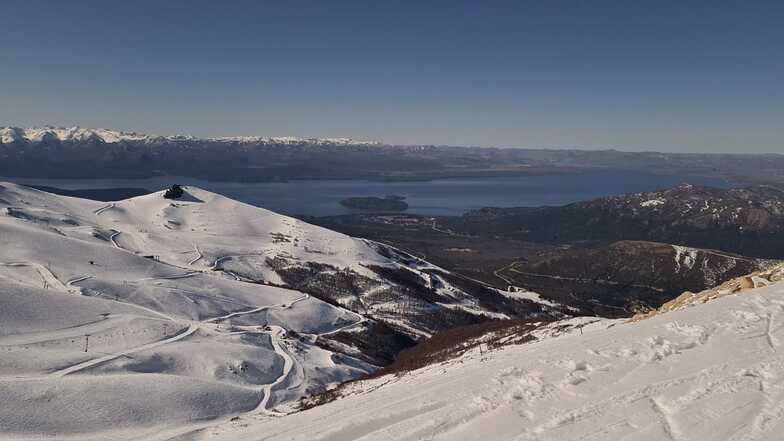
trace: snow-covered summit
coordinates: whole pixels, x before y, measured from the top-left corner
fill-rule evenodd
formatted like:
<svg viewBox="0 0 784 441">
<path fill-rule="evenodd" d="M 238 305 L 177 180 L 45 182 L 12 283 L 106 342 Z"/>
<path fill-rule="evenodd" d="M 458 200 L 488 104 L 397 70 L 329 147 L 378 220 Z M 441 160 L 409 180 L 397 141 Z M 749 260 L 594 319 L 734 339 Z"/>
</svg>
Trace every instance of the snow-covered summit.
<svg viewBox="0 0 784 441">
<path fill-rule="evenodd" d="M 0 127 L 0 143 L 7 144 L 19 142 L 36 143 L 56 141 L 63 142 L 100 142 L 109 144 L 123 142 L 138 142 L 145 143 L 168 142 L 212 142 L 232 144 L 291 145 L 329 145 L 336 146 L 359 145 L 378 145 L 380 142 L 355 140 L 350 138 L 277 137 L 243 136 L 200 138 L 187 135 L 159 136 L 140 133 L 119 131 L 100 128 L 62 127 L 45 126 L 28 128 L 12 127 Z"/>
<path fill-rule="evenodd" d="M 270 144 L 293 145 L 305 144 L 342 146 L 349 145 L 379 145 L 382 143 L 375 141 L 366 141 L 343 137 L 337 138 L 290 137 L 271 137 L 249 136 L 233 136 L 229 137 L 219 137 L 205 139 L 209 141 L 246 144 Z"/>
<path fill-rule="evenodd" d="M 0 128 L 0 141 L 7 144 L 19 141 L 25 141 L 34 143 L 57 140 L 63 142 L 69 141 L 84 142 L 92 140 L 107 143 L 115 143 L 123 141 L 143 141 L 155 138 L 153 136 L 131 132 L 127 132 L 117 131 L 99 128 L 92 129 L 75 126 L 66 128 L 60 127 L 45 126 L 40 128 L 35 127 L 31 128 L 7 127 Z"/>
</svg>

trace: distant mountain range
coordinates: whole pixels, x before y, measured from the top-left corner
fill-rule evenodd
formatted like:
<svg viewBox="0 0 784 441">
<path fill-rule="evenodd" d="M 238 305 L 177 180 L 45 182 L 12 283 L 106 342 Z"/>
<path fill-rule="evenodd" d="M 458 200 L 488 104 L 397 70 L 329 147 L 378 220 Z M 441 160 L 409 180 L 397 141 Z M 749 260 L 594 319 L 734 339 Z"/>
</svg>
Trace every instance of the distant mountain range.
<svg viewBox="0 0 784 441">
<path fill-rule="evenodd" d="M 102 129 L 45 127 L 41 128 L 0 127 L 0 176 L 48 178 L 143 178 L 161 175 L 175 175 L 211 180 L 250 182 L 279 181 L 302 179 L 428 180 L 441 178 L 568 174 L 601 169 L 625 169 L 684 176 L 695 175 L 720 178 L 739 183 L 784 183 L 784 155 L 687 154 L 606 150 L 491 148 L 420 145 L 390 145 L 373 141 L 361 141 L 348 138 L 311 138 L 243 136 L 208 138 L 185 136 L 158 136 Z"/>
<path fill-rule="evenodd" d="M 185 135 L 161 136 L 111 130 L 102 128 L 62 127 L 45 126 L 40 128 L 0 127 L 0 143 L 7 144 L 29 143 L 34 144 L 50 142 L 73 143 L 102 143 L 106 144 L 123 143 L 139 143 L 152 144 L 214 142 L 232 144 L 291 145 L 377 145 L 381 143 L 373 141 L 361 141 L 348 138 L 316 138 L 282 137 L 241 136 L 202 138 Z"/>
</svg>

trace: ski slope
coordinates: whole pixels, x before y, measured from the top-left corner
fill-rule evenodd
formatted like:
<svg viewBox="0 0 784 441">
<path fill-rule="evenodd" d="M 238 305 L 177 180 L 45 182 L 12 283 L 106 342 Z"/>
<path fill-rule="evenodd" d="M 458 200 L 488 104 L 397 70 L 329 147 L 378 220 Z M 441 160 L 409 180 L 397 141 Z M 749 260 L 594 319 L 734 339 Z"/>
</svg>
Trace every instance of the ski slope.
<svg viewBox="0 0 784 441">
<path fill-rule="evenodd" d="M 576 332 L 523 345 L 507 347 L 483 356 L 475 352 L 443 365 L 433 365 L 401 377 L 385 377 L 353 384 L 342 399 L 279 419 L 244 417 L 240 420 L 190 434 L 185 439 L 219 440 L 396 441 L 431 440 L 534 441 L 607 440 L 662 441 L 709 440 L 713 441 L 780 440 L 784 429 L 784 282 L 726 296 L 635 322 L 599 320 Z"/>
<path fill-rule="evenodd" d="M 0 439 L 114 440 L 150 438 L 165 433 L 187 432 L 243 414 L 280 415 L 290 411 L 301 397 L 367 373 L 375 367 L 362 360 L 321 347 L 319 339 L 365 322 L 361 315 L 294 290 L 275 286 L 267 279 L 248 279 L 220 269 L 218 263 L 242 255 L 285 257 L 295 262 L 314 262 L 367 272 L 360 262 L 390 263 L 364 242 L 191 187 L 182 200 L 166 200 L 159 193 L 107 204 L 49 194 L 9 183 L 0 183 L 0 395 Z"/>
</svg>

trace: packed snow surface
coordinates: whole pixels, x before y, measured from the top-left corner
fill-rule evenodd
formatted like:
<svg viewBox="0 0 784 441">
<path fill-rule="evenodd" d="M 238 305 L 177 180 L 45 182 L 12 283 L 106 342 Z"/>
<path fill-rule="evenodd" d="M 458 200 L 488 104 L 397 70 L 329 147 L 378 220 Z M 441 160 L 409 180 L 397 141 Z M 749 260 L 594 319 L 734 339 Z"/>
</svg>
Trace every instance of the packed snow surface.
<svg viewBox="0 0 784 441">
<path fill-rule="evenodd" d="M 0 183 L 0 439 L 100 439 L 104 440 L 145 439 L 170 431 L 187 431 L 244 413 L 274 415 L 288 411 L 301 396 L 357 377 L 375 368 L 366 362 L 319 347 L 316 340 L 365 321 L 363 317 L 300 292 L 274 286 L 274 271 L 267 269 L 268 278 L 249 280 L 223 269 L 222 265 L 241 256 L 284 258 L 294 264 L 313 262 L 365 272 L 361 263 L 390 264 L 366 242 L 190 187 L 179 200 L 164 199 L 161 192 L 110 204 L 54 195 L 13 184 Z"/>
<path fill-rule="evenodd" d="M 638 440 L 781 440 L 784 419 L 784 284 L 777 284 L 721 298 L 633 323 L 601 320 L 575 332 L 482 355 L 475 352 L 447 364 L 431 366 L 401 377 L 385 377 L 355 385 L 345 398 L 280 419 L 248 418 L 188 435 L 190 439 L 229 440 L 347 441 L 462 440 L 556 440 Z"/>
</svg>

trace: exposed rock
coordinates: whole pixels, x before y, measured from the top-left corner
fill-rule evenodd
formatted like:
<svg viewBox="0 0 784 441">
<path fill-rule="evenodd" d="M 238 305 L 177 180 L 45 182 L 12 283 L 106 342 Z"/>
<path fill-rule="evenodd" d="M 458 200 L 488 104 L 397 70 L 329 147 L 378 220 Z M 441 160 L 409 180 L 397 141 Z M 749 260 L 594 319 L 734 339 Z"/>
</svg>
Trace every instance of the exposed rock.
<svg viewBox="0 0 784 441">
<path fill-rule="evenodd" d="M 172 185 L 169 189 L 167 189 L 163 196 L 164 198 L 169 199 L 178 199 L 182 197 L 184 193 L 184 192 L 181 186 L 177 184 Z"/>
</svg>

